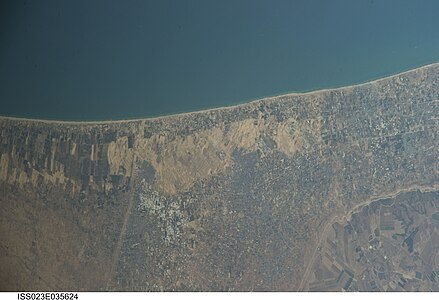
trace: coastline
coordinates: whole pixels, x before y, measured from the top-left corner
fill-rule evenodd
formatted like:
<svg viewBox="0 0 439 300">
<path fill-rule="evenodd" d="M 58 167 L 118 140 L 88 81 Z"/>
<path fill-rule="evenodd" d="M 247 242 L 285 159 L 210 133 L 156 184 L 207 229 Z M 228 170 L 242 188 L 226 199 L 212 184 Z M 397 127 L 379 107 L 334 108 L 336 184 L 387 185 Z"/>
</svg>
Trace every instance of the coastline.
<svg viewBox="0 0 439 300">
<path fill-rule="evenodd" d="M 49 124 L 80 125 L 101 125 L 112 124 L 131 123 L 167 119 L 188 116 L 196 114 L 201 114 L 214 111 L 220 111 L 232 109 L 249 105 L 254 105 L 261 102 L 272 101 L 282 97 L 295 96 L 306 96 L 319 94 L 327 92 L 344 90 L 349 89 L 356 88 L 380 82 L 381 81 L 391 79 L 406 74 L 415 72 L 435 66 L 439 66 L 439 62 L 434 62 L 422 66 L 372 80 L 360 83 L 338 87 L 318 89 L 302 92 L 292 92 L 279 94 L 256 99 L 245 101 L 239 103 L 228 105 L 185 112 L 168 114 L 159 116 L 151 117 L 127 119 L 90 121 L 81 121 L 57 120 L 43 119 L 19 117 L 5 116 L 0 115 L 0 120 L 8 120 L 22 122 L 42 123 Z"/>
</svg>

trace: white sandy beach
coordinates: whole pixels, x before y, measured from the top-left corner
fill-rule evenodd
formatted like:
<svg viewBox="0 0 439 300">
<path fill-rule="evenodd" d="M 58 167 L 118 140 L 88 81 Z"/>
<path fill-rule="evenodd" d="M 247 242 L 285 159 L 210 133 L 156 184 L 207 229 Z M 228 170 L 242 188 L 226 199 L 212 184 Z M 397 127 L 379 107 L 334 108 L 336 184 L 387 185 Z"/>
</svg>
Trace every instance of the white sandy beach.
<svg viewBox="0 0 439 300">
<path fill-rule="evenodd" d="M 257 104 L 263 101 L 272 101 L 282 97 L 295 96 L 300 96 L 313 95 L 328 92 L 345 90 L 373 84 L 409 73 L 417 72 L 421 70 L 436 66 L 439 66 L 439 62 L 428 64 L 417 68 L 397 73 L 396 74 L 380 78 L 362 83 L 356 84 L 333 88 L 319 89 L 307 92 L 293 92 L 251 100 L 247 102 L 234 105 L 198 110 L 189 112 L 185 112 L 154 117 L 150 117 L 133 119 L 109 120 L 97 121 L 72 121 L 52 120 L 28 118 L 13 117 L 7 116 L 0 116 L 0 120 L 11 120 L 31 122 L 37 122 L 51 124 L 87 125 L 99 125 L 135 122 L 150 121 L 162 119 L 166 119 L 180 117 L 197 114 L 201 114 L 214 111 L 220 111 L 234 109 L 238 107 L 243 107 Z"/>
</svg>

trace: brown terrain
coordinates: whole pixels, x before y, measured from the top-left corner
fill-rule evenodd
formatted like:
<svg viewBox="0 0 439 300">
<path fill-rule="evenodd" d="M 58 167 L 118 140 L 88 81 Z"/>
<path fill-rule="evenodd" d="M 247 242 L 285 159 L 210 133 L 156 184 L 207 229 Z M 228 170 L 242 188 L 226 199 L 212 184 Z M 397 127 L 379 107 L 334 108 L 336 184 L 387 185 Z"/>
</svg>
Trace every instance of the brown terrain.
<svg viewBox="0 0 439 300">
<path fill-rule="evenodd" d="M 290 94 L 256 101 L 238 106 L 150 119 L 113 122 L 55 122 L 7 118 L 0 118 L 0 290 L 66 290 L 193 291 L 376 290 L 387 290 L 410 286 L 398 276 L 375 279 L 371 260 L 364 263 L 371 271 L 366 277 L 362 260 L 354 264 L 350 252 L 370 246 L 369 233 L 360 245 L 352 236 L 347 236 L 342 244 L 338 244 L 338 230 L 356 218 L 364 208 L 386 199 L 402 199 L 401 206 L 411 195 L 423 205 L 429 201 L 432 210 L 439 201 L 439 63 L 361 85 L 302 94 Z M 402 254 L 419 231 L 409 221 L 404 229 L 395 229 L 396 240 Z M 431 237 L 439 234 L 433 211 L 415 218 Z M 414 281 L 419 274 L 431 281 L 433 269 L 411 272 Z M 379 224 L 377 215 L 367 215 L 361 224 Z M 381 222 L 395 222 L 389 215 L 399 216 L 397 204 Z M 429 256 L 433 262 L 439 244 L 431 241 Z M 418 284 L 412 289 L 433 290 L 436 284 Z M 401 274 L 401 267 L 392 266 L 394 274 Z M 411 259 L 417 248 L 406 255 Z"/>
</svg>

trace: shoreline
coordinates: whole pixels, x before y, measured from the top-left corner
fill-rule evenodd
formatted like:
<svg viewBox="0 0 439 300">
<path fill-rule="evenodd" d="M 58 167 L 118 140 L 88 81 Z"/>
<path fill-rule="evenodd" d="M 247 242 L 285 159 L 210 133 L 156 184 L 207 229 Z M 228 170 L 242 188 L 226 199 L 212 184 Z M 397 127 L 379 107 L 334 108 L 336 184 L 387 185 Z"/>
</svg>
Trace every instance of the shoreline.
<svg viewBox="0 0 439 300">
<path fill-rule="evenodd" d="M 178 113 L 174 113 L 160 116 L 128 119 L 91 121 L 76 121 L 43 119 L 19 117 L 7 116 L 0 115 L 0 121 L 5 120 L 39 123 L 52 124 L 81 125 L 94 125 L 117 124 L 134 122 L 152 121 L 161 119 L 181 117 L 215 111 L 219 111 L 231 109 L 248 105 L 253 105 L 265 101 L 272 101 L 282 97 L 295 96 L 303 96 L 319 94 L 327 92 L 345 90 L 364 86 L 400 76 L 409 73 L 415 72 L 434 66 L 439 66 L 439 62 L 434 62 L 425 65 L 383 77 L 361 83 L 338 87 L 318 89 L 302 92 L 293 92 L 281 94 L 250 100 L 240 103 L 229 105 Z"/>
</svg>

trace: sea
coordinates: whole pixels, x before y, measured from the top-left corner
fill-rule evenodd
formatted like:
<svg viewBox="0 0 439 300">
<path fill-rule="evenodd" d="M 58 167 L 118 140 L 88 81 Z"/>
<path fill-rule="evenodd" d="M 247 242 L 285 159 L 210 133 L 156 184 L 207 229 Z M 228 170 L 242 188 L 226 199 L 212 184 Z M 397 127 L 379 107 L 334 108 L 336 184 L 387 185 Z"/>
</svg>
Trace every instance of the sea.
<svg viewBox="0 0 439 300">
<path fill-rule="evenodd" d="M 439 61 L 439 1 L 435 0 L 217 0 L 168 0 L 146 1 L 84 0 L 70 1 L 49 0 L 45 1 L 3 1 L 0 5 L 0 116 L 83 121 L 145 118 L 233 105 L 270 96 L 293 92 L 301 92 L 362 83 Z"/>
</svg>

